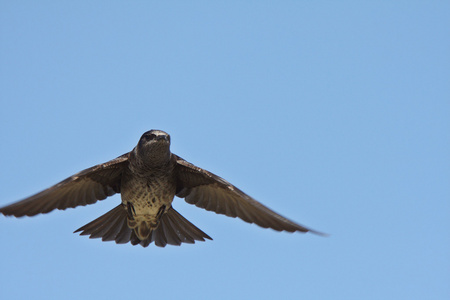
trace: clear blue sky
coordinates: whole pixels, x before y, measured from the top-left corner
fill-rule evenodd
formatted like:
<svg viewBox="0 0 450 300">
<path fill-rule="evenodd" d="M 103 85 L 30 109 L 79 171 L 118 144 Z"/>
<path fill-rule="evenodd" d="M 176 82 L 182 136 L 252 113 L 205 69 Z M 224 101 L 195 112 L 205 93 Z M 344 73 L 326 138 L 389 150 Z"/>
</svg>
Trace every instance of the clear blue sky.
<svg viewBox="0 0 450 300">
<path fill-rule="evenodd" d="M 0 75 L 1 205 L 27 197 L 85 168 L 106 161 L 133 149 L 143 131 L 161 128 L 172 135 L 172 151 L 195 164 L 220 175 L 266 205 L 297 222 L 332 235 L 327 238 L 311 235 L 280 233 L 202 210 L 176 197 L 173 207 L 215 240 L 178 247 L 135 247 L 91 240 L 71 232 L 119 204 L 119 195 L 94 205 L 27 218 L 0 218 L 1 256 L 1 294 L 4 299 L 130 299 L 134 297 L 158 299 L 450 299 L 450 4 L 446 1 L 162 1 L 0 1 Z"/>
</svg>

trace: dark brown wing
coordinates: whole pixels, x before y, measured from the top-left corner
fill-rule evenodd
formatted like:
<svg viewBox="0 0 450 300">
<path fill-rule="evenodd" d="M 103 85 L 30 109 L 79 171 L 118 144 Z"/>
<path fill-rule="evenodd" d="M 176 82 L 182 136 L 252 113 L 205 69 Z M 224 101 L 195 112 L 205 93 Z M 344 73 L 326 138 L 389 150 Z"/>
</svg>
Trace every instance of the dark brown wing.
<svg viewBox="0 0 450 300">
<path fill-rule="evenodd" d="M 177 196 L 183 198 L 189 203 L 205 209 L 211 211 L 231 217 L 237 217 L 249 223 L 254 223 L 265 228 L 271 228 L 278 231 L 298 232 L 310 232 L 323 235 L 322 233 L 315 231 L 291 221 L 276 213 L 252 198 L 222 178 L 212 173 L 198 167 L 176 156 L 177 164 L 175 169 L 178 181 L 177 186 Z"/>
<path fill-rule="evenodd" d="M 83 206 L 94 203 L 116 193 L 120 193 L 120 184 L 122 171 L 128 165 L 128 153 L 110 161 L 95 166 L 82 171 L 39 193 L 20 201 L 4 207 L 0 208 L 0 212 L 6 216 L 12 215 L 16 217 L 27 216 L 33 216 L 40 213 L 47 213 L 55 209 L 63 210 L 70 207 Z"/>
</svg>

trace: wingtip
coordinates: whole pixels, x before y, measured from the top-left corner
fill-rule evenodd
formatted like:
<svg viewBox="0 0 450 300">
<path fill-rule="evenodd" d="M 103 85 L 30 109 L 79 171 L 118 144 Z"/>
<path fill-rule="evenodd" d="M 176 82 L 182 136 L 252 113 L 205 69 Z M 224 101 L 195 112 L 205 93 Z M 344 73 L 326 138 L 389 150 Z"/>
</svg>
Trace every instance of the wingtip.
<svg viewBox="0 0 450 300">
<path fill-rule="evenodd" d="M 331 234 L 321 232 L 319 231 L 311 230 L 307 231 L 310 232 L 310 233 L 324 237 L 329 237 L 330 235 Z"/>
<path fill-rule="evenodd" d="M 210 236 L 205 233 L 205 234 L 204 238 L 208 239 L 212 241 L 213 240 Z"/>
</svg>

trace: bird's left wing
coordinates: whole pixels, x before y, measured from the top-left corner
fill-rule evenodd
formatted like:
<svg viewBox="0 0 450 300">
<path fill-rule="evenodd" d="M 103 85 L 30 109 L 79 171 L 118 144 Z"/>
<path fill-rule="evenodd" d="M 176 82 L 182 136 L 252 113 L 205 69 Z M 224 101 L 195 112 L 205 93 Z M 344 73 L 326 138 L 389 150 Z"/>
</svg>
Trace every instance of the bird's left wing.
<svg viewBox="0 0 450 300">
<path fill-rule="evenodd" d="M 12 215 L 16 217 L 27 216 L 33 216 L 40 213 L 47 213 L 55 209 L 63 210 L 70 207 L 83 206 L 97 202 L 98 200 L 102 200 L 116 193 L 120 193 L 120 185 L 122 172 L 128 163 L 128 158 L 129 152 L 112 160 L 102 164 L 97 165 L 82 171 L 41 192 L 13 204 L 0 208 L 0 213 L 6 216 Z"/>
<path fill-rule="evenodd" d="M 186 202 L 216 213 L 226 215 L 230 217 L 237 217 L 249 223 L 254 223 L 265 228 L 271 228 L 278 231 L 298 232 L 310 232 L 323 235 L 322 233 L 315 231 L 294 222 L 278 214 L 249 196 L 222 178 L 212 173 L 198 167 L 177 156 L 176 157 L 177 163 L 175 169 L 177 180 L 177 196 L 185 199 Z"/>
</svg>

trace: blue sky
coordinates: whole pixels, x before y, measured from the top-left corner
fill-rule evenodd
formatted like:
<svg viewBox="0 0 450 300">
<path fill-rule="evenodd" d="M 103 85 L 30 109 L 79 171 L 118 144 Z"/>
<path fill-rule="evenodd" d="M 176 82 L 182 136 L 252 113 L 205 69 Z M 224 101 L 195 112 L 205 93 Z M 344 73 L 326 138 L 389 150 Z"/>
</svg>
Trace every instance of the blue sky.
<svg viewBox="0 0 450 300">
<path fill-rule="evenodd" d="M 330 237 L 275 232 L 196 208 L 176 197 L 173 206 L 181 213 L 215 240 L 178 247 L 135 247 L 91 240 L 71 232 L 118 205 L 119 195 L 93 205 L 22 219 L 0 217 L 2 298 L 9 299 L 112 299 L 140 297 L 151 299 L 350 299 L 450 299 L 450 81 L 450 4 L 445 1 L 277 1 L 132 1 L 0 1 L 0 140 L 2 205 L 27 197 L 85 168 L 109 160 L 133 149 L 143 131 L 159 128 L 172 134 L 172 152 L 199 166 L 220 175 L 277 212 L 310 227 L 329 233 Z"/>
</svg>

